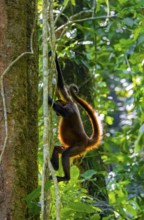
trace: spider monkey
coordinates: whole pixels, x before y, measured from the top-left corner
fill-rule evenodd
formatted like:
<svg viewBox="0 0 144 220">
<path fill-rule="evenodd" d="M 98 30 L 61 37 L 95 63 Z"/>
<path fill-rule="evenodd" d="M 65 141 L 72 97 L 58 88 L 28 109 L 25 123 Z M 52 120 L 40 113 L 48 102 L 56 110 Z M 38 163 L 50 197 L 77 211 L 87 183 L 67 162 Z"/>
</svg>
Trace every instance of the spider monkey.
<svg viewBox="0 0 144 220">
<path fill-rule="evenodd" d="M 64 85 L 64 81 L 61 70 L 59 66 L 58 60 L 56 54 L 55 63 L 56 61 L 56 66 L 58 77 L 57 85 L 58 95 L 60 99 L 57 101 L 53 102 L 52 98 L 48 95 L 48 104 L 53 107 L 53 109 L 60 118 L 59 126 L 58 131 L 58 136 L 62 146 L 55 146 L 52 154 L 51 161 L 54 169 L 57 170 L 59 169 L 59 154 L 63 155 L 62 156 L 62 164 L 64 173 L 64 177 L 58 176 L 57 177 L 58 182 L 62 181 L 66 181 L 70 180 L 70 158 L 74 158 L 78 157 L 91 150 L 98 147 L 100 143 L 102 135 L 100 122 L 99 122 L 94 110 L 92 108 L 86 101 L 81 98 L 77 96 L 78 88 L 76 85 L 72 84 L 67 88 Z M 85 131 L 78 107 L 76 103 L 82 106 L 88 114 L 91 122 L 92 128 L 92 133 L 91 137 L 88 137 Z"/>
</svg>

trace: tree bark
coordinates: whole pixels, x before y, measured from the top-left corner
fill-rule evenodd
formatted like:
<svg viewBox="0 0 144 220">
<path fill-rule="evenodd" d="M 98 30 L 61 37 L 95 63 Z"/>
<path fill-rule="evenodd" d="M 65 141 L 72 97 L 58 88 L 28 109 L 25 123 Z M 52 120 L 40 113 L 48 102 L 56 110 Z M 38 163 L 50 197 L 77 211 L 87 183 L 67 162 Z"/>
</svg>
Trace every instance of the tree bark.
<svg viewBox="0 0 144 220">
<path fill-rule="evenodd" d="M 3 80 L 6 105 L 6 110 L 8 126 L 8 137 L 6 146 L 0 166 L 0 220 L 10 220 L 37 219 L 37 218 L 30 215 L 27 211 L 25 200 L 27 194 L 34 190 L 37 186 L 37 175 L 38 177 L 37 158 L 38 135 L 37 128 L 37 112 L 38 108 L 37 104 L 38 88 L 38 60 L 37 39 L 36 30 L 33 39 L 34 54 L 26 54 L 19 59 L 6 73 Z M 31 52 L 31 34 L 34 28 L 36 13 L 36 0 L 30 1 L 23 0 L 11 1 L 1 0 L 0 3 L 0 75 L 2 75 L 5 70 L 11 63 L 15 59 L 24 52 Z M 5 130 L 4 105 L 3 107 L 2 96 L 0 96 L 0 154 L 2 152 L 6 135 Z"/>
</svg>

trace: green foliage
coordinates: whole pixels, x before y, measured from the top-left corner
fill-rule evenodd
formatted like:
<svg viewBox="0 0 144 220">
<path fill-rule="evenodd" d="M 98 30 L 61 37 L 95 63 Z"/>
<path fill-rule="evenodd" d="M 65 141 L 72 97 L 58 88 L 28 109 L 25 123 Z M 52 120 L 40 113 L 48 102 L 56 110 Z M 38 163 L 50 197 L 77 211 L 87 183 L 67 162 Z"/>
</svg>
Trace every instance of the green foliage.
<svg viewBox="0 0 144 220">
<path fill-rule="evenodd" d="M 40 202 L 39 198 L 40 199 L 41 192 L 41 188 L 39 185 L 39 187 L 29 194 L 27 196 L 25 199 L 27 204 L 28 211 L 35 216 L 39 214 L 40 214 L 41 206 Z M 46 190 L 50 189 L 51 185 L 52 187 L 52 183 L 51 181 L 47 183 L 45 187 Z"/>
<path fill-rule="evenodd" d="M 69 183 L 59 183 L 59 187 L 61 196 L 61 202 L 62 200 L 61 207 L 61 219 L 64 220 L 66 219 L 71 220 L 84 219 L 82 218 L 88 219 L 97 213 L 101 211 L 100 208 L 96 207 L 96 205 L 94 205 L 94 201 L 90 199 L 87 193 L 87 190 L 81 187 L 80 182 L 78 179 L 79 177 L 79 170 L 76 166 L 72 166 L 71 169 L 71 175 L 72 177 Z M 52 214 L 51 219 L 55 219 L 55 204 L 53 201 L 52 206 Z M 54 192 L 52 187 L 52 196 L 55 197 Z M 55 201 L 55 200 L 56 199 L 52 200 Z"/>
<path fill-rule="evenodd" d="M 90 74 L 83 77 L 81 68 L 78 76 L 74 75 L 75 81 L 80 78 L 79 84 L 80 88 L 88 88 L 85 93 L 90 92 L 93 102 L 103 119 L 104 134 L 103 145 L 103 150 L 101 153 L 101 157 L 103 164 L 102 170 L 98 170 L 96 165 L 84 172 L 79 179 L 79 170 L 73 165 L 71 172 L 72 179 L 68 184 L 64 183 L 60 183 L 61 203 L 62 208 L 61 219 L 73 220 L 76 219 L 100 219 L 100 213 L 103 220 L 110 219 L 127 220 L 144 219 L 144 186 L 144 177 L 143 173 L 144 167 L 143 159 L 144 155 L 144 61 L 144 22 L 143 18 L 144 14 L 144 0 L 127 1 L 123 0 L 115 1 L 106 1 L 104 0 L 98 1 L 93 15 L 86 14 L 86 10 L 92 9 L 91 1 L 84 1 L 70 1 L 63 13 L 61 17 L 60 23 L 56 24 L 56 29 L 64 25 L 66 27 L 61 34 L 61 38 L 57 37 L 57 51 L 63 62 L 63 66 L 65 66 L 64 60 L 67 60 L 79 66 L 83 66 Z M 106 189 L 109 200 L 109 205 L 106 200 L 97 202 L 98 199 L 89 195 L 87 190 L 82 187 L 81 183 L 93 183 L 98 184 L 98 182 L 94 182 L 95 176 L 99 177 L 101 175 L 106 178 Z M 55 198 L 53 185 L 51 186 L 52 196 L 52 219 L 55 219 Z M 39 163 L 42 164 L 41 142 L 40 142 L 39 155 Z M 87 83 L 89 80 L 93 81 L 93 86 L 89 88 Z M 54 131 L 54 142 L 57 143 L 57 133 Z M 84 13 L 82 18 L 87 18 L 82 23 L 81 16 L 80 11 Z M 42 128 L 39 121 L 40 133 L 40 140 L 42 135 Z M 56 9 L 60 11 L 60 6 L 57 1 Z M 56 120 L 54 116 L 54 127 L 56 130 Z M 77 22 L 75 22 L 73 16 L 75 13 Z M 42 110 L 40 110 L 40 121 L 42 116 Z M 93 16 L 99 19 L 90 19 Z M 107 17 L 108 13 L 111 17 Z M 39 35 L 42 35 L 40 30 Z M 101 185 L 98 186 L 101 190 Z"/>
</svg>

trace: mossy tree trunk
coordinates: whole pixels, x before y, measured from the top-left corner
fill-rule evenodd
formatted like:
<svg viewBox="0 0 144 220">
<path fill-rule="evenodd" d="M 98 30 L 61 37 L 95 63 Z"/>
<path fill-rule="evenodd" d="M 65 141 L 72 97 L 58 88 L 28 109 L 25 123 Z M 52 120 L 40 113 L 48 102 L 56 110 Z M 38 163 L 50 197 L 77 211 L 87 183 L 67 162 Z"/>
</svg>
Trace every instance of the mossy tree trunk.
<svg viewBox="0 0 144 220">
<path fill-rule="evenodd" d="M 38 55 L 36 29 L 33 38 L 33 43 L 34 53 L 24 55 L 5 73 L 3 80 L 7 119 L 8 137 L 6 146 L 0 166 L 0 220 L 10 220 L 37 219 L 37 217 L 33 217 L 28 214 L 25 201 L 25 196 L 37 187 L 37 175 L 38 177 L 37 160 L 38 132 L 37 131 L 37 113 L 38 105 L 37 107 L 38 85 Z M 23 0 L 11 1 L 1 0 L 0 3 L 0 74 L 2 75 L 5 70 L 12 62 L 15 59 L 24 52 L 31 52 L 31 33 L 33 32 L 36 15 L 36 0 L 31 1 Z M 1 94 L 0 99 L 0 153 L 2 152 L 6 135 L 5 131 L 6 125 L 4 115 L 4 109 Z"/>
</svg>

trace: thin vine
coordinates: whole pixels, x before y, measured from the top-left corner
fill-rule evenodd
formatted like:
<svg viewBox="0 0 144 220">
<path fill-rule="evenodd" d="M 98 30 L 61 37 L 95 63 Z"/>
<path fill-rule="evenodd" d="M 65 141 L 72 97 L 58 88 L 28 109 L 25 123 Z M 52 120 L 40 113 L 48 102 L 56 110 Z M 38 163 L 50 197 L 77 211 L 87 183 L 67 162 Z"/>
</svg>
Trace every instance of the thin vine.
<svg viewBox="0 0 144 220">
<path fill-rule="evenodd" d="M 55 174 L 54 170 L 50 161 L 50 155 L 52 143 L 52 131 L 51 133 L 52 127 L 52 109 L 48 107 L 48 87 L 50 92 L 51 91 L 53 90 L 52 79 L 53 78 L 56 71 L 55 64 L 55 32 L 54 28 L 53 7 L 53 0 L 47 1 L 48 0 L 43 0 L 43 98 L 44 130 L 43 140 L 44 146 L 44 153 L 43 151 L 44 157 L 43 169 L 42 178 L 42 205 L 41 209 L 42 213 L 42 220 L 49 219 L 50 219 L 50 190 L 46 191 L 45 188 L 46 183 L 49 181 L 49 173 L 51 173 L 54 183 L 55 192 L 56 196 L 56 220 L 60 220 L 60 197 L 58 183 Z M 48 63 L 48 43 L 50 44 L 51 50 L 52 52 L 51 63 Z M 48 41 L 49 38 L 49 43 Z"/>
</svg>

